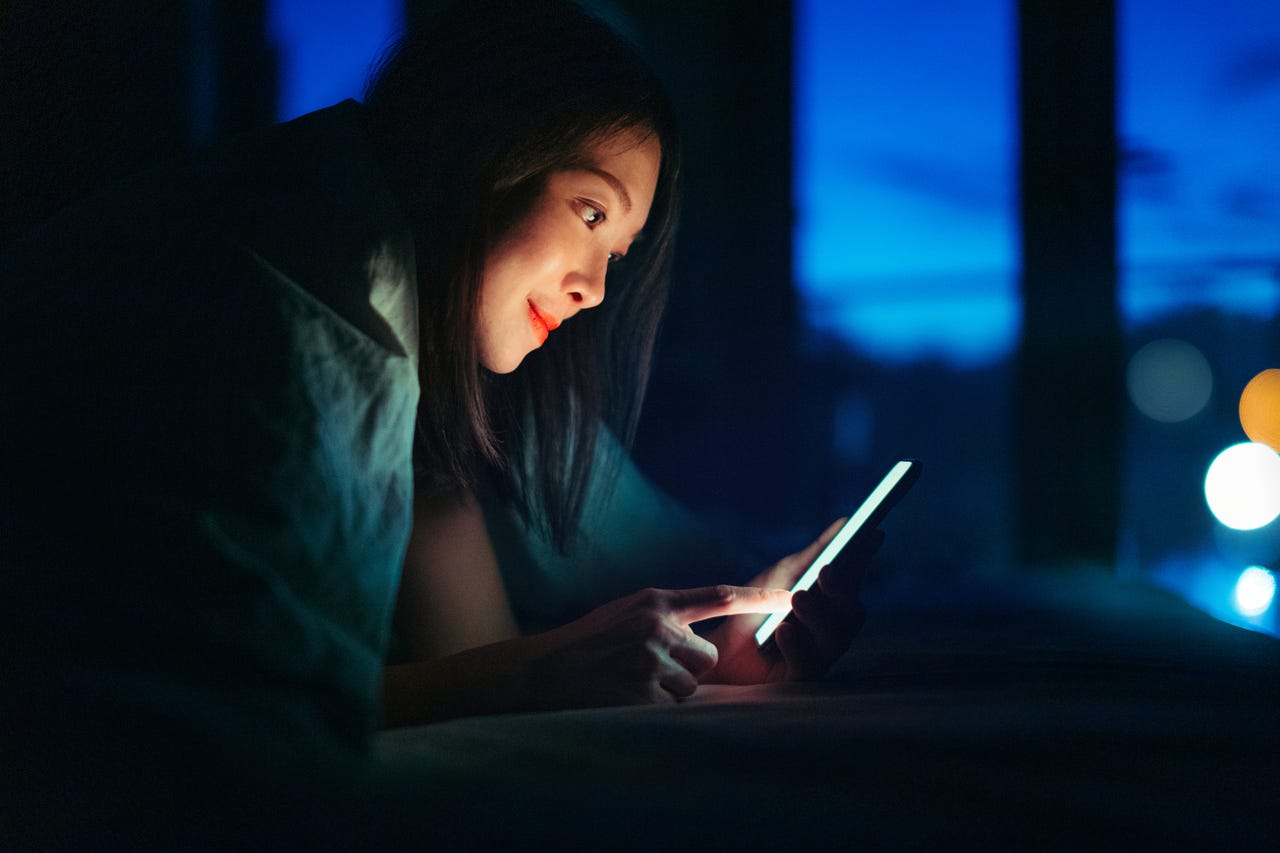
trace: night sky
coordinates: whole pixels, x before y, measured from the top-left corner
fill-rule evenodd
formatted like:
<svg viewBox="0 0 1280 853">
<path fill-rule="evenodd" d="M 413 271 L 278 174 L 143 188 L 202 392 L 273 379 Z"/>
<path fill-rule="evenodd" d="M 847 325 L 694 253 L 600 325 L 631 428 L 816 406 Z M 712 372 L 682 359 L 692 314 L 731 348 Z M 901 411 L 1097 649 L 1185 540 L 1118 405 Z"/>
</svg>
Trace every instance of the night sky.
<svg viewBox="0 0 1280 853">
<path fill-rule="evenodd" d="M 1016 53 L 1015 4 L 1009 0 L 917 0 L 901 4 L 812 0 L 797 5 L 797 278 L 815 321 L 883 360 L 909 360 L 932 353 L 964 366 L 1009 355 L 1017 339 Z M 1280 261 L 1280 161 L 1273 152 L 1280 137 L 1280 5 L 1269 0 L 1130 0 L 1119 4 L 1119 116 L 1126 167 L 1121 177 L 1121 312 L 1131 328 L 1174 310 L 1208 303 L 1268 319 L 1280 310 L 1275 268 Z M 1191 265 L 1216 281 L 1189 294 L 1178 285 L 1177 265 Z"/>
</svg>

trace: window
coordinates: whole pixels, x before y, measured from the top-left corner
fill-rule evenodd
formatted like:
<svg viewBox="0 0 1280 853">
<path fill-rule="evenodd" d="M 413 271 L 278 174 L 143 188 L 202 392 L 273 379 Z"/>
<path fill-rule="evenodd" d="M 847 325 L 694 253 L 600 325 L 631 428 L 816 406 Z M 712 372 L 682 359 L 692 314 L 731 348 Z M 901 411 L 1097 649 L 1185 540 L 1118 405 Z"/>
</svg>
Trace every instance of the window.
<svg viewBox="0 0 1280 853">
<path fill-rule="evenodd" d="M 1018 318 L 1013 4 L 1008 0 L 977 0 L 959 5 L 938 0 L 907 3 L 830 0 L 800 0 L 796 5 L 796 278 L 810 326 L 878 360 L 900 363 L 935 356 L 962 367 L 983 364 L 1010 354 L 1017 342 Z"/>
<path fill-rule="evenodd" d="M 1280 161 L 1275 154 L 1280 132 L 1280 6 L 1270 0 L 1126 0 L 1120 4 L 1119 121 L 1125 152 L 1120 201 L 1120 307 L 1131 355 L 1127 375 L 1131 401 L 1127 434 L 1123 569 L 1173 589 L 1221 618 L 1277 633 L 1276 607 L 1270 602 L 1280 551 L 1280 522 L 1238 531 L 1215 519 L 1205 499 L 1210 464 L 1228 448 L 1246 440 L 1237 414 L 1241 392 L 1252 376 L 1280 364 Z"/>
</svg>

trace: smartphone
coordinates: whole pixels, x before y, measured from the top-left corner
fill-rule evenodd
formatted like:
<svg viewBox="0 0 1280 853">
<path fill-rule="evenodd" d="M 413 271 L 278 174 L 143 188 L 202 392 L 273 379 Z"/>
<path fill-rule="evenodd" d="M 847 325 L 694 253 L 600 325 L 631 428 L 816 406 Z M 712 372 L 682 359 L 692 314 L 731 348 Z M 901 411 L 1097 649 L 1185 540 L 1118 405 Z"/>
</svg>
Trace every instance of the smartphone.
<svg viewBox="0 0 1280 853">
<path fill-rule="evenodd" d="M 874 530 L 890 510 L 918 479 L 922 466 L 918 460 L 904 460 L 896 463 L 791 588 L 792 592 L 809 589 L 817 581 L 820 571 L 834 561 L 846 547 L 855 542 L 860 532 Z M 789 610 L 770 615 L 756 632 L 755 639 L 762 651 L 771 652 L 774 646 L 774 632 L 792 614 Z"/>
</svg>

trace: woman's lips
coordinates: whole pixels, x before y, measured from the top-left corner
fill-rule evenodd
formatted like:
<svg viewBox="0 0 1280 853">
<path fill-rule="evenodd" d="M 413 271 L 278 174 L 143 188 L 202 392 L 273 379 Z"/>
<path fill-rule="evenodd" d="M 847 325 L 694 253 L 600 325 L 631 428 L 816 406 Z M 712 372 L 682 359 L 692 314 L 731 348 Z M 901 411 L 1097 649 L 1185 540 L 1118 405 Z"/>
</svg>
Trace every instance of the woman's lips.
<svg viewBox="0 0 1280 853">
<path fill-rule="evenodd" d="M 558 328 L 560 324 L 554 317 L 543 312 L 529 299 L 530 316 L 532 325 L 539 340 L 539 345 L 545 342 L 550 332 Z"/>
</svg>

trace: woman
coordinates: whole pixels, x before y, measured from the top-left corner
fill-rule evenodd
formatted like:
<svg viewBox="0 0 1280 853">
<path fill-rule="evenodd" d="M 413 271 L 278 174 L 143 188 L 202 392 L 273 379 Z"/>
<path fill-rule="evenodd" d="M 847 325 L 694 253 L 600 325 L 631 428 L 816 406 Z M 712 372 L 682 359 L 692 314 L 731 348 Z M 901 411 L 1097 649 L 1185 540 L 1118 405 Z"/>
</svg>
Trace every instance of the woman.
<svg viewBox="0 0 1280 853">
<path fill-rule="evenodd" d="M 498 9 L 462 4 L 436 29 L 405 43 L 383 67 L 367 98 L 368 126 L 390 175 L 403 175 L 401 201 L 414 223 L 419 258 L 439 258 L 436 270 L 420 270 L 424 340 L 447 341 L 438 362 L 424 359 L 421 460 L 433 482 L 420 489 L 397 613 L 411 654 L 432 664 L 389 667 L 385 686 L 389 720 L 405 723 L 476 711 L 669 699 L 689 695 L 717 658 L 716 647 L 693 635 L 666 601 L 629 600 L 549 635 L 520 642 L 479 507 L 467 488 L 482 478 L 477 461 L 497 465 L 498 493 L 520 505 L 527 520 L 547 526 L 555 543 L 567 548 L 585 500 L 600 423 L 625 440 L 633 434 L 654 335 L 665 297 L 679 166 L 678 138 L 662 88 L 629 48 L 606 28 L 569 6 L 513 4 Z M 787 638 L 782 667 L 742 659 L 716 673 L 724 679 L 754 680 L 822 669 L 814 639 L 803 633 Z M 649 653 L 628 622 L 647 619 L 662 624 L 662 649 L 650 667 L 620 666 L 624 657 Z M 466 386 L 474 407 L 434 408 L 430 388 Z M 460 199 L 464 208 L 441 223 L 440 197 Z M 469 171 L 438 170 L 439 162 L 469 163 Z M 849 619 L 833 607 L 830 620 L 847 632 Z M 774 606 L 744 591 L 752 610 Z M 460 658 L 440 660 L 440 653 L 475 649 Z M 486 383 L 487 376 L 513 373 L 511 379 Z M 840 641 L 823 633 L 819 641 L 834 647 Z M 465 59 L 486 56 L 479 68 Z M 616 650 L 618 632 L 629 638 Z"/>
<path fill-rule="evenodd" d="M 3 257 L 5 400 L 15 401 L 3 452 L 4 565 L 8 581 L 4 708 L 11 732 L 40 745 L 32 799 L 53 788 L 68 809 L 115 815 L 136 801 L 104 782 L 65 792 L 65 778 L 137 778 L 137 761 L 157 775 L 188 772 L 191 743 L 227 775 L 253 742 L 256 756 L 361 750 L 382 719 L 398 725 L 470 713 L 678 699 L 704 679 L 750 682 L 819 674 L 847 645 L 858 625 L 856 569 L 824 575 L 823 591 L 796 596 L 797 623 L 778 633 L 781 660 L 763 659 L 749 640 L 754 617 L 729 618 L 703 640 L 688 627 L 701 619 L 775 610 L 789 600 L 783 590 L 724 586 L 634 593 L 551 632 L 518 636 L 476 494 L 516 507 L 525 523 L 571 553 L 587 496 L 612 474 L 596 465 L 602 443 L 632 435 L 664 296 L 675 215 L 679 144 L 662 90 L 631 49 L 604 26 L 565 2 L 463 2 L 404 43 L 381 69 L 364 107 L 348 102 L 149 174 L 67 211 Z M 823 540 L 755 580 L 785 588 Z M 405 661 L 385 668 L 394 605 L 404 632 Z"/>
</svg>

